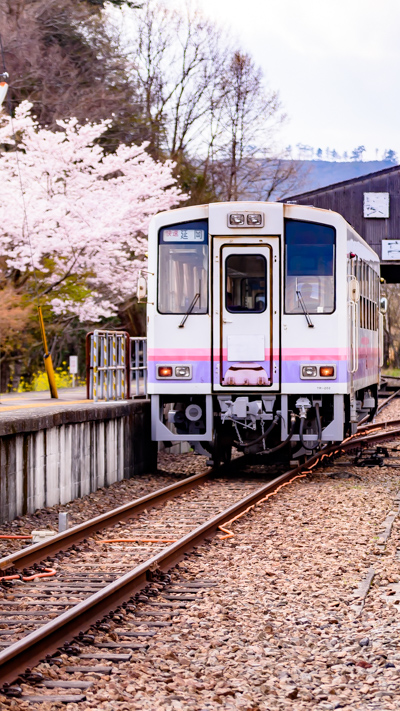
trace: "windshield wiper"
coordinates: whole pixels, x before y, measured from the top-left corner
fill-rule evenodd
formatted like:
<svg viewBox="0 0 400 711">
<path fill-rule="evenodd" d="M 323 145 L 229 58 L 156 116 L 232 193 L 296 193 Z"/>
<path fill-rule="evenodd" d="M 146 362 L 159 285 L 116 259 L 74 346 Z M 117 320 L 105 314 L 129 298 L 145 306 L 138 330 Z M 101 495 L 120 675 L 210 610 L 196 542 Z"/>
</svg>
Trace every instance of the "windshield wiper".
<svg viewBox="0 0 400 711">
<path fill-rule="evenodd" d="M 184 317 L 179 325 L 179 328 L 183 328 L 188 317 L 192 312 L 197 302 L 200 298 L 200 292 L 197 292 L 194 297 L 184 316 Z"/>
<path fill-rule="evenodd" d="M 308 327 L 312 328 L 315 326 L 314 325 L 311 320 L 310 316 L 308 312 L 303 298 L 300 289 L 296 289 L 296 294 L 299 301 L 304 314 L 307 321 Z"/>
</svg>

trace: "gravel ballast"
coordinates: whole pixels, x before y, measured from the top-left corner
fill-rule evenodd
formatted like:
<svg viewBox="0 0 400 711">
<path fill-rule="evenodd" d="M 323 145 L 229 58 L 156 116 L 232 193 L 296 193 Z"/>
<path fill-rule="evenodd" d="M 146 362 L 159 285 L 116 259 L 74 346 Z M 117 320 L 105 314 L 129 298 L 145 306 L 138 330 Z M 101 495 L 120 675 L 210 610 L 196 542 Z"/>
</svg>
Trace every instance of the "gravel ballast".
<svg viewBox="0 0 400 711">
<path fill-rule="evenodd" d="M 87 702 L 67 705 L 67 710 L 88 709 L 114 710 L 237 709 L 268 711 L 272 709 L 398 709 L 400 689 L 400 651 L 398 641 L 399 622 L 396 602 L 400 563 L 396 556 L 400 545 L 398 519 L 394 520 L 391 535 L 384 548 L 379 535 L 388 513 L 399 508 L 393 505 L 400 486 L 397 471 L 389 467 L 366 469 L 338 465 L 295 482 L 234 524 L 235 538 L 223 541 L 216 538 L 200 548 L 174 571 L 173 580 L 181 582 L 199 580 L 215 581 L 216 587 L 207 589 L 173 618 L 172 626 L 160 628 L 148 641 L 148 651 L 133 652 L 131 661 L 117 666 L 111 677 L 101 677 L 86 694 Z M 358 614 L 356 591 L 372 567 L 376 572 L 362 612 Z M 5 708 L 30 708 L 21 699 L 3 702 Z M 47 711 L 55 705 L 41 704 L 38 708 Z M 146 611 L 146 602 L 137 609 Z"/>
<path fill-rule="evenodd" d="M 43 711 L 59 708 L 74 711 L 97 709 L 104 711 L 239 709 L 250 711 L 330 709 L 391 711 L 400 707 L 400 653 L 399 630 L 400 587 L 399 468 L 390 466 L 400 463 L 400 455 L 393 451 L 383 467 L 353 468 L 349 454 L 325 470 L 315 472 L 289 486 L 232 525 L 235 537 L 223 541 L 217 536 L 186 558 L 172 573 L 172 583 L 214 582 L 216 587 L 207 587 L 173 617 L 166 612 L 155 620 L 167 620 L 173 624 L 159 627 L 147 640 L 148 650 L 133 651 L 131 661 L 113 665 L 112 675 L 93 674 L 94 686 L 86 691 L 86 701 L 79 704 L 43 703 L 34 707 Z M 21 699 L 10 700 L 0 697 L 0 709 L 30 709 L 34 705 Z M 126 618 L 133 625 L 150 607 L 145 601 Z M 43 663 L 39 668 L 49 677 L 56 672 Z M 114 631 L 102 636 L 104 642 L 118 639 Z M 64 656 L 65 663 L 77 664 L 78 658 Z M 203 464 L 193 457 L 193 465 Z M 172 465 L 177 470 L 178 457 Z"/>
<path fill-rule="evenodd" d="M 58 531 L 58 515 L 62 512 L 69 513 L 69 527 L 76 525 L 113 509 L 135 499 L 174 483 L 182 479 L 205 469 L 206 457 L 195 455 L 191 453 L 180 455 L 161 453 L 158 456 L 158 472 L 123 480 L 106 487 L 100 488 L 95 492 L 62 505 L 58 505 L 37 510 L 33 513 L 21 516 L 12 521 L 0 525 L 0 535 L 30 535 L 33 530 L 42 530 L 47 529 Z M 0 540 L 0 558 L 22 548 L 24 542 L 20 540 Z"/>
</svg>

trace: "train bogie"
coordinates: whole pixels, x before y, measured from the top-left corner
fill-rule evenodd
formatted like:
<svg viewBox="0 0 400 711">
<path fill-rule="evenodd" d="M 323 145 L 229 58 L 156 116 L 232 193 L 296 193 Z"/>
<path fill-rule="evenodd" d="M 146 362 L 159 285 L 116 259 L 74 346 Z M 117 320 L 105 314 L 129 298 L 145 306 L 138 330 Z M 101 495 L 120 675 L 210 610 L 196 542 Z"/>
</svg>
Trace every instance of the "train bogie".
<svg viewBox="0 0 400 711">
<path fill-rule="evenodd" d="M 241 202 L 184 208 L 159 214 L 152 220 L 149 237 L 148 340 L 149 391 L 152 402 L 152 436 L 154 440 L 192 442 L 197 451 L 212 450 L 214 459 L 226 459 L 232 444 L 245 452 L 270 453 L 286 446 L 292 457 L 314 449 L 324 442 L 342 440 L 364 414 L 372 415 L 376 407 L 380 363 L 379 258 L 338 213 L 309 207 L 276 203 Z"/>
</svg>

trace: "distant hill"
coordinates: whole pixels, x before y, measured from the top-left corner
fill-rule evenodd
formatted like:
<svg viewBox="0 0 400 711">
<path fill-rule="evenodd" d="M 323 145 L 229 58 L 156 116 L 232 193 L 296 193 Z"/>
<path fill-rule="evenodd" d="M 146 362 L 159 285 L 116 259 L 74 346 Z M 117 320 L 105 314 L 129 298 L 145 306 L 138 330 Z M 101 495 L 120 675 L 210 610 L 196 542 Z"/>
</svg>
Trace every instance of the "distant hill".
<svg viewBox="0 0 400 711">
<path fill-rule="evenodd" d="M 311 161 L 296 161 L 300 168 L 298 186 L 290 191 L 290 195 L 300 194 L 343 181 L 393 167 L 393 163 L 389 161 L 360 161 L 338 162 L 332 162 L 320 160 L 313 160 Z"/>
</svg>

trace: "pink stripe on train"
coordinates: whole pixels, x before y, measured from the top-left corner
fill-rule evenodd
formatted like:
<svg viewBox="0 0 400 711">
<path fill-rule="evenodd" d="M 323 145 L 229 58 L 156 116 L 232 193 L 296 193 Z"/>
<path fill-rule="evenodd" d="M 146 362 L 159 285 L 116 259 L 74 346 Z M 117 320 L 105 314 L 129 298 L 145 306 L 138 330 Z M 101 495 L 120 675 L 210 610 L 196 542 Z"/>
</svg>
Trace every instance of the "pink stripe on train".
<svg viewBox="0 0 400 711">
<path fill-rule="evenodd" d="M 273 356 L 274 360 L 278 360 L 280 355 L 284 361 L 299 360 L 326 360 L 331 359 L 336 361 L 347 360 L 348 352 L 346 348 L 315 348 L 311 349 L 299 348 L 288 349 L 282 349 L 281 354 L 279 349 L 273 349 Z M 188 360 L 195 361 L 208 361 L 210 358 L 210 349 L 199 348 L 189 349 L 178 349 L 148 349 L 148 361 L 163 361 L 161 360 L 178 361 Z M 221 353 L 220 348 L 213 348 L 213 360 L 219 360 Z M 265 349 L 265 361 L 270 358 L 271 349 Z M 222 355 L 225 360 L 227 359 L 227 350 L 225 347 L 222 351 Z"/>
</svg>

